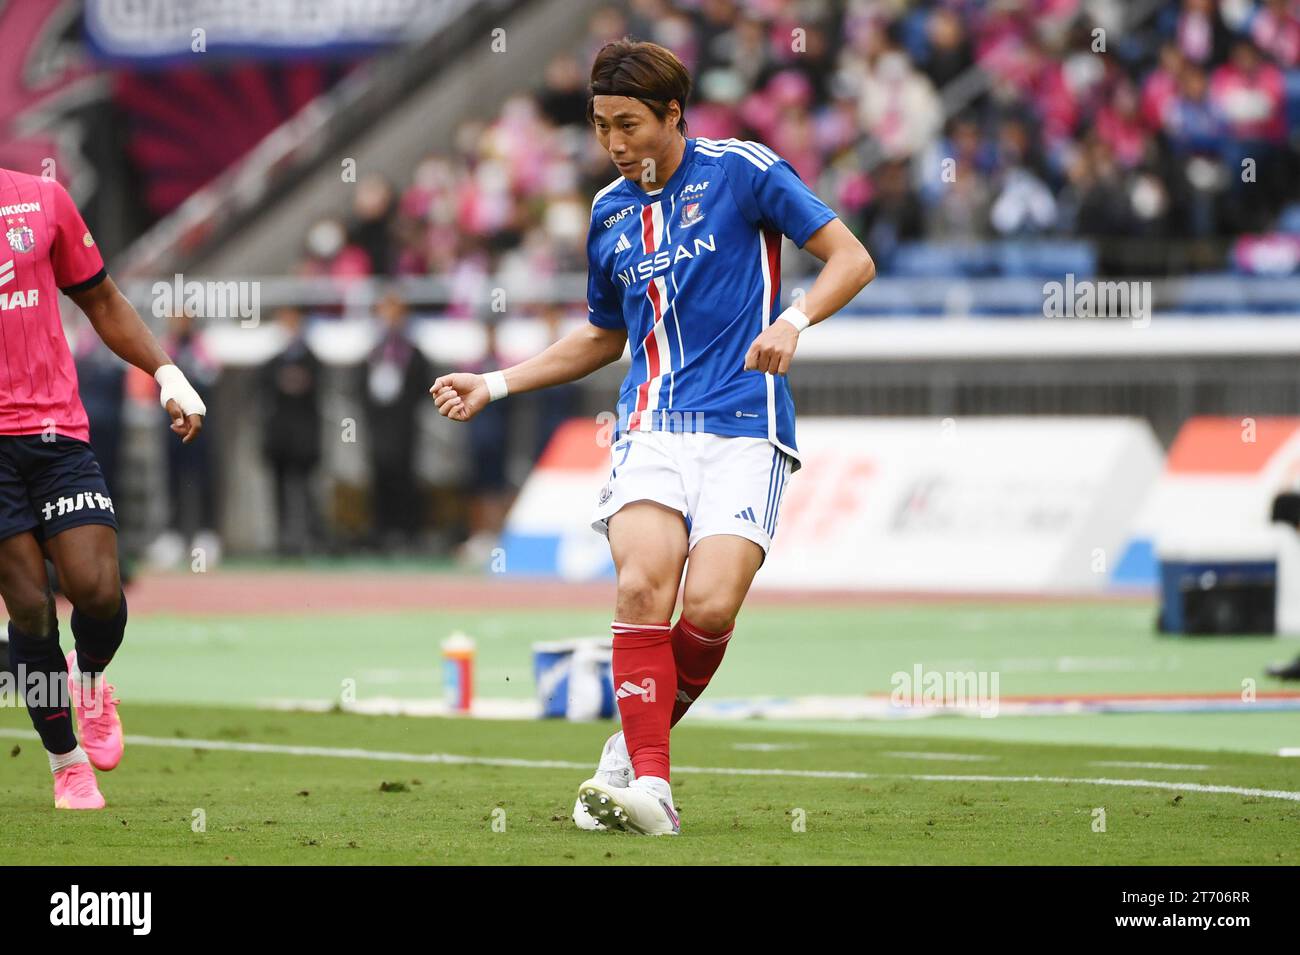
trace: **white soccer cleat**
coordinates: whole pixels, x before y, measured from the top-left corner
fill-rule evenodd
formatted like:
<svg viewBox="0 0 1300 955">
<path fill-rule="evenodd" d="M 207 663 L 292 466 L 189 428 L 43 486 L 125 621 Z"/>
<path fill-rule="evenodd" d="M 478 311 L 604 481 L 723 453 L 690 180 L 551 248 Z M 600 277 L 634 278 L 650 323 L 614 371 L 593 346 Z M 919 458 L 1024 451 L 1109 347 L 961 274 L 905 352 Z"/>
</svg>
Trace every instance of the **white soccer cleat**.
<svg viewBox="0 0 1300 955">
<path fill-rule="evenodd" d="M 626 787 L 613 787 L 597 779 L 591 779 L 580 786 L 578 796 L 580 802 L 591 816 L 606 828 L 648 835 L 676 835 L 680 833 L 679 819 L 671 801 L 671 794 L 666 798 L 656 791 L 644 780 L 635 780 Z"/>
<path fill-rule="evenodd" d="M 635 779 L 635 775 L 622 731 L 619 731 L 610 737 L 604 745 L 594 779 L 614 788 L 625 788 Z M 574 802 L 573 822 L 580 830 L 591 831 L 606 828 L 589 813 L 580 798 Z"/>
</svg>

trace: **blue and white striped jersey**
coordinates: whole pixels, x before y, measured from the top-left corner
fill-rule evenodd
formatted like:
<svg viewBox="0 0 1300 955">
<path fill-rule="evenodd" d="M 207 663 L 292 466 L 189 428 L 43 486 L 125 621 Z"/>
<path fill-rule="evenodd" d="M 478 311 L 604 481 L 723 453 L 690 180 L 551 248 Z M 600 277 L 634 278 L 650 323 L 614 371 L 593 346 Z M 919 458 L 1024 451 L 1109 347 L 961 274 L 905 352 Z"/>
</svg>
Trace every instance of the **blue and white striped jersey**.
<svg viewBox="0 0 1300 955">
<path fill-rule="evenodd" d="M 599 192 L 593 202 L 587 248 L 589 264 L 587 300 L 590 321 L 598 327 L 627 330 L 633 363 L 619 394 L 618 433 L 634 430 L 677 430 L 766 438 L 798 460 L 793 403 L 786 377 L 744 370 L 744 358 L 754 339 L 780 314 L 780 253 L 782 233 L 800 245 L 836 215 L 802 181 L 788 163 L 757 142 L 687 138 L 682 162 L 662 189 L 650 194 L 623 176 Z"/>
</svg>

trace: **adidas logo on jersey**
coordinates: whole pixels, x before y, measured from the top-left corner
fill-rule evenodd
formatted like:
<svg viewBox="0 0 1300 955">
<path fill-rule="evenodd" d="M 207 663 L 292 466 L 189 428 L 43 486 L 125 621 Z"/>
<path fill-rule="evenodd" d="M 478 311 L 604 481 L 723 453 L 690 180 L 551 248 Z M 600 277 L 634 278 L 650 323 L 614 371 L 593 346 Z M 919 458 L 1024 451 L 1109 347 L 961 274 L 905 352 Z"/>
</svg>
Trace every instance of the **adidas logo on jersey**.
<svg viewBox="0 0 1300 955">
<path fill-rule="evenodd" d="M 616 243 L 615 248 L 615 253 L 626 251 L 631 248 L 631 244 L 627 237 L 627 233 L 622 233 Z"/>
<path fill-rule="evenodd" d="M 757 524 L 758 522 L 752 507 L 747 507 L 742 511 L 735 514 L 736 519 L 745 520 Z"/>
</svg>

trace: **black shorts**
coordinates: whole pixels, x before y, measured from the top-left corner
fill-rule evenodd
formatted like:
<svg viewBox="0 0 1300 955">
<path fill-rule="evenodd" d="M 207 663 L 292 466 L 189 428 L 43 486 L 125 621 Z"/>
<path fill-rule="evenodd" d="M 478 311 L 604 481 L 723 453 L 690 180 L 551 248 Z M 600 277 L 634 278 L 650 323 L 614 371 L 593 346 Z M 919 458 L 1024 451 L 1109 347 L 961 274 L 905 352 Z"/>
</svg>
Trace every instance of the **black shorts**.
<svg viewBox="0 0 1300 955">
<path fill-rule="evenodd" d="M 30 435 L 0 435 L 0 540 L 32 530 L 39 539 L 47 539 L 69 528 L 87 524 L 103 524 L 117 529 L 114 507 L 100 467 L 89 444 L 81 440 L 59 435 L 49 442 L 40 434 Z"/>
</svg>

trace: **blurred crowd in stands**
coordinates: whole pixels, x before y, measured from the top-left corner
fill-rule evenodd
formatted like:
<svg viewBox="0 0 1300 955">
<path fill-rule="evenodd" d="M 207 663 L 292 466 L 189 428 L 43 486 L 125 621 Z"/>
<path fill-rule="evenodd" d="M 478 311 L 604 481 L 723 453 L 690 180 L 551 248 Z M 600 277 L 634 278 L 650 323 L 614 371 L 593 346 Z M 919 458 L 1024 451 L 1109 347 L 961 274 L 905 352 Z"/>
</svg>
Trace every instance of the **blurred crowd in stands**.
<svg viewBox="0 0 1300 955">
<path fill-rule="evenodd" d="M 438 276 L 450 281 L 449 317 L 483 318 L 489 287 L 515 282 L 536 288 L 552 276 L 583 272 L 591 196 L 617 175 L 585 122 L 588 67 L 601 45 L 627 35 L 664 44 L 680 55 L 696 81 L 686 113 L 692 136 L 761 140 L 784 157 L 864 241 L 885 276 L 1164 274 L 1196 272 L 1300 272 L 1300 0 L 629 0 L 600 9 L 571 48 L 555 56 L 532 88 L 464 125 L 398 182 L 364 176 L 352 192 L 351 208 L 309 226 L 298 271 L 302 276 Z M 373 428 L 371 506 L 376 546 L 401 550 L 422 521 L 412 457 L 412 418 L 434 373 L 408 336 L 404 303 L 390 296 L 375 310 L 380 339 L 360 370 L 359 391 Z M 305 315 L 292 308 L 279 314 L 291 344 L 262 371 L 265 461 L 275 480 L 280 552 L 311 553 L 324 536 L 310 477 L 320 466 L 319 431 L 295 423 L 319 418 L 320 367 L 301 337 Z M 499 403 L 472 423 L 467 534 L 483 548 L 499 528 L 512 487 L 505 454 L 508 403 Z M 184 485 L 210 503 L 201 451 L 170 451 L 174 501 Z M 572 407 L 573 395 L 559 388 L 542 402 L 535 452 Z M 172 330 L 188 375 L 201 385 L 205 366 L 180 320 Z M 187 539 L 213 525 L 209 505 L 179 509 L 199 526 L 176 530 Z"/>
<path fill-rule="evenodd" d="M 1253 267 L 1234 238 L 1300 230 L 1294 136 L 1300 132 L 1300 2 L 1293 0 L 931 0 L 812 0 L 631 0 L 592 17 L 586 37 L 551 62 L 536 90 L 513 97 L 494 115 L 463 125 L 451 148 L 430 154 L 403 183 L 368 180 L 357 189 L 351 216 L 317 222 L 306 235 L 304 274 L 439 274 L 454 277 L 468 309 L 485 274 L 582 272 L 590 196 L 616 174 L 585 126 L 586 67 L 601 44 L 626 34 L 666 44 L 690 67 L 697 86 L 687 112 L 691 135 L 762 140 L 788 160 L 869 246 L 885 274 L 996 270 L 984 256 L 908 255 L 908 245 L 1091 239 L 1102 272 L 1146 274 Z"/>
<path fill-rule="evenodd" d="M 244 500 L 226 500 L 220 485 L 223 439 L 247 422 L 256 438 L 255 455 L 269 480 L 271 518 L 265 537 L 276 556 L 292 558 L 331 554 L 423 555 L 453 551 L 462 564 L 478 567 L 488 564 L 519 480 L 510 465 L 532 466 L 559 425 L 579 413 L 578 387 L 566 384 L 490 405 L 454 434 L 463 440 L 462 467 L 452 481 L 431 481 L 420 465 L 424 420 L 433 415 L 428 390 L 437 372 L 411 336 L 409 307 L 400 295 L 390 289 L 375 304 L 376 339 L 358 364 L 327 368 L 307 341 L 309 313 L 297 306 L 276 307 L 270 317 L 283 345 L 259 367 L 224 369 L 206 346 L 200 322 L 183 310 L 168 317 L 161 344 L 208 401 L 210 413 L 201 441 L 183 445 L 163 426 L 168 417 L 157 404 L 156 384 L 146 375 L 130 370 L 83 324 L 73 341 L 80 391 L 90 419 L 90 439 L 110 490 L 122 488 L 133 479 L 122 457 L 130 398 L 157 420 L 147 431 L 162 450 L 162 528 L 140 554 L 150 565 L 167 568 L 188 565 L 199 552 L 209 568 L 222 561 L 222 507 L 244 507 Z M 327 441 L 359 445 L 363 478 L 341 495 Z M 495 325 L 489 325 L 483 358 L 461 370 L 485 370 L 510 364 L 498 348 Z M 552 305 L 539 316 L 551 339 L 559 338 L 564 309 Z M 140 516 L 128 513 L 137 500 L 119 498 L 119 512 L 128 524 L 140 525 Z M 342 432 L 326 411 L 332 399 L 343 413 Z M 255 410 L 232 427 L 225 409 Z M 235 391 L 246 400 L 222 403 L 219 396 Z"/>
</svg>

